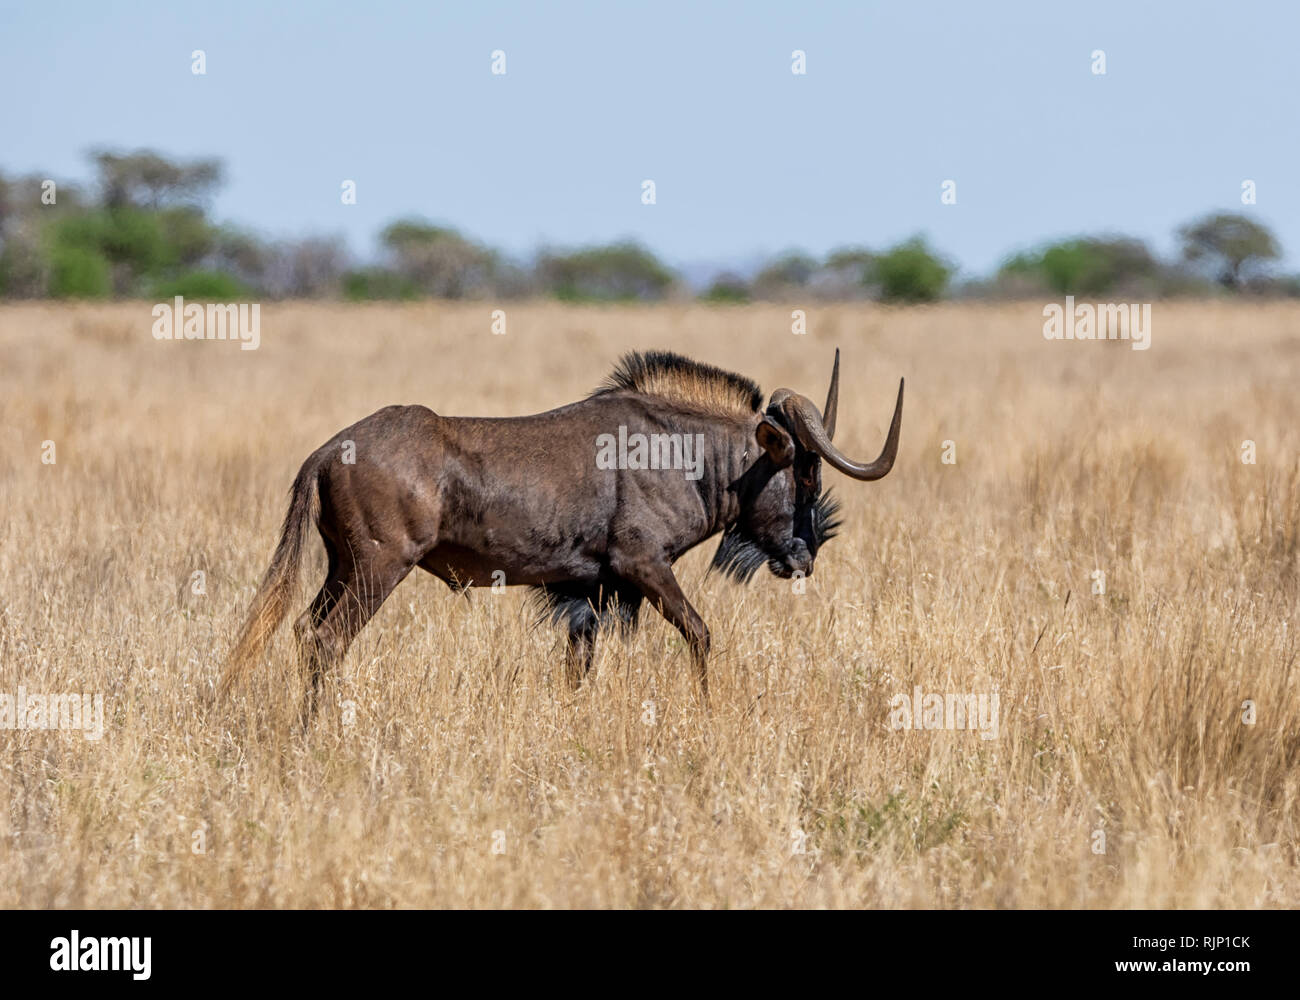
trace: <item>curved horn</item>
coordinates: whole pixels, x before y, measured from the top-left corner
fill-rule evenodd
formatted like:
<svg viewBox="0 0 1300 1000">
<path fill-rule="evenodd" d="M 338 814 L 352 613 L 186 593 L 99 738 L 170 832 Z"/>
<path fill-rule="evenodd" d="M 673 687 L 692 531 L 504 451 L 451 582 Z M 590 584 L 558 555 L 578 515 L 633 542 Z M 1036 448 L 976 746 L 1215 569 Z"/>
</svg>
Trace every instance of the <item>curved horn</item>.
<svg viewBox="0 0 1300 1000">
<path fill-rule="evenodd" d="M 822 422 L 827 434 L 827 438 L 833 440 L 835 433 L 838 399 L 839 355 L 839 348 L 836 348 L 833 370 L 825 406 L 823 410 Z"/>
<path fill-rule="evenodd" d="M 897 452 L 901 422 L 904 388 L 904 380 L 900 378 L 900 386 L 893 418 L 883 450 L 876 460 L 866 465 L 851 461 L 833 445 L 814 404 L 806 397 L 787 389 L 779 389 L 774 392 L 770 405 L 779 408 L 789 422 L 796 435 L 805 448 L 818 454 L 840 472 L 860 481 L 875 481 L 887 475 L 892 468 Z"/>
</svg>

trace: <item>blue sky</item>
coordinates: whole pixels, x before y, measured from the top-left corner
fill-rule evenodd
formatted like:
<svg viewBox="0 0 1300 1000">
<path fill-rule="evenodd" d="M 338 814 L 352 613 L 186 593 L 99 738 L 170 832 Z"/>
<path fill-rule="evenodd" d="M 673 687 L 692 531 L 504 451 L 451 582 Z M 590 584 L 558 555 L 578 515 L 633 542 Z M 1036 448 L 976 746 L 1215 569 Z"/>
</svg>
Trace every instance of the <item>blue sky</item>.
<svg viewBox="0 0 1300 1000">
<path fill-rule="evenodd" d="M 338 232 L 359 256 L 373 254 L 375 233 L 397 215 L 421 214 L 521 256 L 546 243 L 569 245 L 633 236 L 678 265 L 742 263 L 791 247 L 819 254 L 848 243 L 880 247 L 923 232 L 970 275 L 989 271 L 1008 252 L 1056 236 L 1102 231 L 1134 234 L 1169 253 L 1178 224 L 1213 209 L 1250 211 L 1278 233 L 1291 270 L 1300 262 L 1300 58 L 1300 5 L 1283 3 L 1121 2 L 653 3 L 307 3 L 0 2 L 0 171 L 85 180 L 89 147 L 150 148 L 178 157 L 221 156 L 229 173 L 213 213 L 272 237 Z M 357 181 L 357 205 L 340 204 L 342 180 Z M 1256 181 L 1258 204 L 1242 207 L 1241 182 Z M 940 204 L 941 182 L 957 182 L 957 205 Z M 641 204 L 641 181 L 656 181 L 657 205 Z M 807 75 L 790 73 L 795 48 L 807 52 Z M 206 52 L 207 74 L 190 73 L 192 50 Z M 491 75 L 491 52 L 506 52 L 506 75 Z M 1105 50 L 1106 75 L 1091 73 L 1094 49 Z"/>
</svg>

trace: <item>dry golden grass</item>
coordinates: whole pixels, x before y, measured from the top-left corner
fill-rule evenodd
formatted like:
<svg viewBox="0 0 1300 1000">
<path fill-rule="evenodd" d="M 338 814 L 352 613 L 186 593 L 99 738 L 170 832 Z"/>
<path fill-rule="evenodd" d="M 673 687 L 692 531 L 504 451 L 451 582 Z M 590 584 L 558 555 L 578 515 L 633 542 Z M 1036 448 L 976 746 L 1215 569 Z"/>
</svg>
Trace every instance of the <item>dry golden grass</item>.
<svg viewBox="0 0 1300 1000">
<path fill-rule="evenodd" d="M 0 732 L 0 906 L 111 907 L 1261 907 L 1300 903 L 1300 700 L 1296 678 L 1300 516 L 1300 306 L 1156 303 L 1152 347 L 1044 341 L 1039 305 L 891 310 L 869 306 L 811 310 L 809 336 L 792 336 L 788 307 L 508 308 L 508 335 L 489 334 L 489 305 L 265 306 L 260 351 L 219 343 L 155 343 L 147 302 L 106 306 L 11 305 L 1 308 L 0 691 L 102 692 L 107 730 L 99 743 L 65 732 Z M 244 699 L 232 706 L 210 701 L 219 666 L 274 546 L 289 484 L 302 458 L 341 427 L 387 403 L 423 402 L 443 414 L 522 414 L 569 402 L 596 385 L 625 348 L 665 346 L 820 399 L 836 344 L 845 352 L 838 443 L 864 459 L 880 448 L 900 373 L 909 383 L 897 468 L 877 485 L 825 477 L 846 502 L 843 534 L 824 549 L 804 595 L 764 572 L 746 589 L 705 573 L 712 543 L 679 564 L 684 587 L 713 630 L 713 713 L 697 707 L 688 657 L 677 634 L 650 612 L 633 640 L 603 642 L 594 681 L 572 696 L 564 685 L 560 634 L 532 628 L 522 592 L 457 597 L 426 574 L 409 577 L 358 640 L 327 692 L 330 708 L 304 736 L 290 721 L 298 685 L 286 627 Z M 928 692 L 999 692 L 1000 735 L 890 729 L 889 698 L 917 686 Z M 1242 440 L 1256 442 L 1259 464 L 1241 463 Z M 303 590 L 320 580 L 316 541 Z M 42 441 L 56 442 L 57 465 L 40 463 Z M 940 463 L 943 441 L 956 442 L 956 465 Z M 194 571 L 206 573 L 206 595 L 189 589 Z M 1254 726 L 1241 722 L 1245 700 L 1257 704 Z M 1105 572 L 1105 594 L 1092 593 L 1092 571 Z"/>
</svg>

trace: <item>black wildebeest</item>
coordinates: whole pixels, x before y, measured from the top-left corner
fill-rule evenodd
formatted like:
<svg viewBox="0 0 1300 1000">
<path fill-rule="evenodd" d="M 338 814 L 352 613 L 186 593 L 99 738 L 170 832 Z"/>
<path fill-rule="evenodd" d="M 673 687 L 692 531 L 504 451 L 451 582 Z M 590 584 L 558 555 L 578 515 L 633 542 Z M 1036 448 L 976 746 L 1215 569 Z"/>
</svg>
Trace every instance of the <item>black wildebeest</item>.
<svg viewBox="0 0 1300 1000">
<path fill-rule="evenodd" d="M 765 563 L 780 578 L 812 573 L 815 554 L 836 528 L 837 503 L 820 487 L 822 461 L 856 480 L 876 480 L 889 473 L 897 453 L 903 397 L 903 381 L 881 456 L 867 465 L 851 461 L 834 446 L 839 366 L 837 350 L 824 416 L 808 398 L 785 388 L 776 390 L 764 408 L 760 387 L 747 378 L 667 352 L 629 353 L 601 387 L 581 401 L 541 414 L 515 418 L 445 418 L 422 406 L 389 406 L 342 431 L 310 455 L 296 475 L 281 537 L 222 678 L 227 691 L 260 653 L 287 610 L 309 524 L 316 523 L 328 557 L 328 578 L 295 627 L 309 686 L 304 714 L 311 716 L 320 680 L 402 579 L 417 565 L 459 590 L 499 582 L 534 587 L 552 619 L 568 626 L 567 676 L 576 688 L 590 668 L 602 624 L 634 625 L 642 600 L 648 600 L 687 640 L 705 699 L 710 632 L 679 586 L 671 567 L 685 552 L 721 531 L 713 566 L 744 582 Z"/>
</svg>

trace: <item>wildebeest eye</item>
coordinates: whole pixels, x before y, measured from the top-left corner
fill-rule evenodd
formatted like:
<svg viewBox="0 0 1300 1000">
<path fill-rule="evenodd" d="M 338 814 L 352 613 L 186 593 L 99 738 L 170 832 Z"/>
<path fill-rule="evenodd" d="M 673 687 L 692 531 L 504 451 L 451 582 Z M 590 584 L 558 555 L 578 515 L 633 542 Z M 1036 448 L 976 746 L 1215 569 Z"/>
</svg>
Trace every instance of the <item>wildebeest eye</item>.
<svg viewBox="0 0 1300 1000">
<path fill-rule="evenodd" d="M 820 461 L 814 456 L 803 456 L 796 466 L 796 473 L 797 481 L 804 491 L 815 497 L 820 491 Z"/>
</svg>

